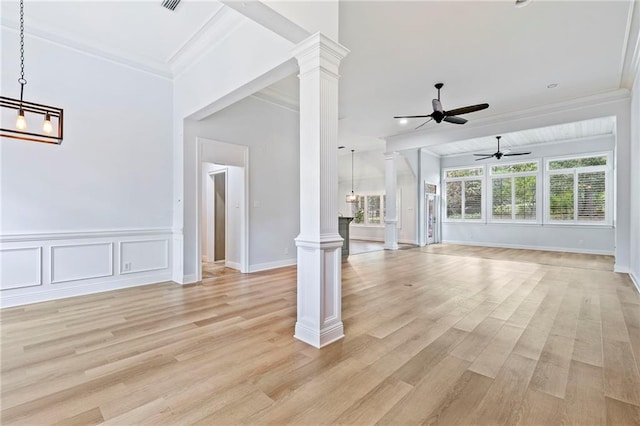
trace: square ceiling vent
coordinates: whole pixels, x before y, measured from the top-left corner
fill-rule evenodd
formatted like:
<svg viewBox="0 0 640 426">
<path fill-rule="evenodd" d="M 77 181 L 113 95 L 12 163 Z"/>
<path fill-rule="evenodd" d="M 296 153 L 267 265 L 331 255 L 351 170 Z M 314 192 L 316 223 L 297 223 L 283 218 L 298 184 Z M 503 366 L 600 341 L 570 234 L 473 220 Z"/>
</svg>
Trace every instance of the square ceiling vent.
<svg viewBox="0 0 640 426">
<path fill-rule="evenodd" d="M 162 2 L 162 6 L 172 11 L 174 11 L 180 2 L 182 0 L 163 0 Z"/>
</svg>

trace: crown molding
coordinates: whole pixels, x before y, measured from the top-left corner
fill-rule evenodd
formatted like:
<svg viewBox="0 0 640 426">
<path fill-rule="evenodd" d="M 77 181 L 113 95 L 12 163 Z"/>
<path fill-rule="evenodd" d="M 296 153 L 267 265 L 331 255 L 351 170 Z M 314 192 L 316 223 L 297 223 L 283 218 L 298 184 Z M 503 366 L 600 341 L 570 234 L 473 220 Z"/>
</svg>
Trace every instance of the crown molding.
<svg viewBox="0 0 640 426">
<path fill-rule="evenodd" d="M 32 26 L 25 28 L 25 35 L 80 52 L 87 55 L 99 58 L 160 77 L 168 79 L 172 78 L 171 70 L 168 64 L 148 58 L 142 59 L 136 55 L 116 51 L 98 43 L 92 43 L 82 42 L 57 34 L 50 28 L 37 22 Z M 15 32 L 19 31 L 18 23 L 3 17 L 0 24 L 3 29 Z"/>
<path fill-rule="evenodd" d="M 210 19 L 167 59 L 167 61 L 174 77 L 178 76 L 188 70 L 191 65 L 195 63 L 200 56 L 216 47 L 237 29 L 247 18 L 228 7 L 222 6 Z"/>
<path fill-rule="evenodd" d="M 631 0 L 630 5 L 629 18 L 627 24 L 627 33 L 623 50 L 623 60 L 621 64 L 621 75 L 620 86 L 628 89 L 632 88 L 639 72 L 640 64 L 640 3 Z"/>
<path fill-rule="evenodd" d="M 299 99 L 291 97 L 280 91 L 276 90 L 271 87 L 267 87 L 260 91 L 255 93 L 251 96 L 258 99 L 275 105 L 289 110 L 295 112 L 299 112 Z"/>
</svg>

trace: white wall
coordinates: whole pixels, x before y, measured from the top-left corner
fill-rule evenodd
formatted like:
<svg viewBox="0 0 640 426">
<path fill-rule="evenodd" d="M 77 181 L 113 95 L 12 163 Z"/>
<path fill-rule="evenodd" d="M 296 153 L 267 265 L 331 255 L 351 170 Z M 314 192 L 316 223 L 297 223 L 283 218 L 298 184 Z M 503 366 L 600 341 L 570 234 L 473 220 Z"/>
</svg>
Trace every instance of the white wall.
<svg viewBox="0 0 640 426">
<path fill-rule="evenodd" d="M 416 244 L 416 179 L 404 157 L 399 157 L 396 164 L 398 170 L 397 183 L 400 196 L 400 203 L 398 212 L 400 228 L 398 234 L 399 242 Z M 385 159 L 382 151 L 374 151 L 354 152 L 354 190 L 356 194 L 384 194 L 386 190 L 385 186 L 384 163 Z M 339 212 L 346 216 L 352 216 L 352 205 L 346 202 L 346 195 L 351 192 L 351 153 L 339 156 L 339 179 L 338 200 Z M 384 223 L 379 226 L 372 226 L 358 225 L 351 222 L 350 229 L 350 238 L 377 241 L 384 241 Z"/>
<path fill-rule="evenodd" d="M 0 297 L 3 306 L 25 303 L 165 280 L 170 277 L 169 253 L 172 218 L 172 145 L 171 136 L 172 88 L 169 80 L 26 34 L 28 48 L 25 100 L 58 106 L 64 108 L 64 140 L 60 146 L 3 138 L 0 144 L 0 201 L 2 208 L 0 221 L 2 273 Z M 15 80 L 19 74 L 18 33 L 2 27 L 2 94 L 19 98 L 19 86 Z"/>
<path fill-rule="evenodd" d="M 297 112 L 255 98 L 249 97 L 202 121 L 185 121 L 185 140 L 192 144 L 198 136 L 249 147 L 249 271 L 294 264 L 297 260 L 294 239 L 299 233 L 299 117 Z M 185 220 L 185 274 L 193 274 L 197 264 L 195 222 Z M 194 202 L 186 198 L 185 203 Z"/>
<path fill-rule="evenodd" d="M 630 213 L 631 223 L 631 231 L 630 270 L 630 274 L 637 288 L 640 292 L 640 166 L 640 126 L 640 69 L 637 70 L 632 93 L 631 114 L 631 162 L 634 166 L 631 169 Z"/>
<path fill-rule="evenodd" d="M 614 254 L 615 244 L 615 229 L 611 226 L 577 226 L 538 224 L 478 223 L 442 222 L 443 241 L 455 243 L 553 250 L 606 254 Z M 533 154 L 517 159 L 542 159 L 541 166 L 543 166 L 545 158 L 567 155 L 595 152 L 613 151 L 615 147 L 615 140 L 613 135 L 560 143 L 526 147 Z M 472 166 L 480 165 L 471 155 L 443 157 L 441 161 L 442 168 Z M 487 198 L 485 194 L 483 201 L 488 211 Z M 443 201 L 441 216 L 444 217 L 445 206 Z M 484 164 L 498 164 L 498 161 L 488 161 Z M 542 196 L 543 204 L 546 196 L 543 191 Z M 611 177 L 615 179 L 615 170 Z"/>
</svg>

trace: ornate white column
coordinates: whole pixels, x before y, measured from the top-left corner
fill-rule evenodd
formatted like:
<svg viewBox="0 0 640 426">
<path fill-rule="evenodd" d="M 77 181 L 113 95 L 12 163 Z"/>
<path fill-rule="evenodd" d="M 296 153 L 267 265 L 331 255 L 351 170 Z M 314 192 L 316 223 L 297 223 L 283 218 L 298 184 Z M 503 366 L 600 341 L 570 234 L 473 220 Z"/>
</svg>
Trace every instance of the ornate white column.
<svg viewBox="0 0 640 426">
<path fill-rule="evenodd" d="M 385 209 L 385 235 L 384 248 L 388 250 L 398 250 L 398 236 L 397 225 L 398 221 L 397 202 L 397 174 L 396 159 L 399 155 L 396 151 L 389 153 L 385 153 L 385 192 L 386 196 Z"/>
<path fill-rule="evenodd" d="M 298 61 L 300 70 L 300 235 L 296 238 L 297 252 L 297 319 L 294 337 L 318 348 L 340 339 L 344 336 L 341 314 L 341 249 L 343 241 L 338 232 L 338 72 L 340 61 L 349 53 L 347 49 L 320 33 L 316 33 L 296 46 L 293 52 Z"/>
</svg>

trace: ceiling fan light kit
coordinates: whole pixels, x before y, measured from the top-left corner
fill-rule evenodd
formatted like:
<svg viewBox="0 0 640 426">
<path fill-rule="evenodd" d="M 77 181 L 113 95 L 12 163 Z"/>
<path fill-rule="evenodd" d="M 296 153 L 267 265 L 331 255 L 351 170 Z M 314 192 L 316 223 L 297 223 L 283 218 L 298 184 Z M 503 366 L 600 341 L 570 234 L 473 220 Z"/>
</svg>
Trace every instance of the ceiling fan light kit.
<svg viewBox="0 0 640 426">
<path fill-rule="evenodd" d="M 497 141 L 498 143 L 498 147 L 497 152 L 493 153 L 476 153 L 472 155 L 477 156 L 483 157 L 475 160 L 478 161 L 492 158 L 495 157 L 498 161 L 503 157 L 510 156 L 514 156 L 527 155 L 532 153 L 530 152 L 513 152 L 505 153 L 500 151 L 500 140 L 502 136 L 496 136 Z"/>
<path fill-rule="evenodd" d="M 489 107 L 489 104 L 485 103 L 458 108 L 447 111 L 443 109 L 440 97 L 440 89 L 445 85 L 442 83 L 437 83 L 434 87 L 436 88 L 438 93 L 437 98 L 432 100 L 432 105 L 433 111 L 430 115 L 396 116 L 393 118 L 403 120 L 414 118 L 429 118 L 429 119 L 415 128 L 415 131 L 431 121 L 435 121 L 436 123 L 440 123 L 443 121 L 454 124 L 458 124 L 460 125 L 465 124 L 467 120 L 457 116 L 460 115 L 483 110 Z"/>
<path fill-rule="evenodd" d="M 0 136 L 23 140 L 56 144 L 60 144 L 63 139 L 63 112 L 62 108 L 25 101 L 23 99 L 24 87 L 27 83 L 24 71 L 24 1 L 20 0 L 20 77 L 17 81 L 20 85 L 20 99 L 0 96 L 0 105 L 3 117 L 16 116 L 14 129 L 3 120 L 0 129 Z M 39 129 L 30 127 L 29 122 L 35 119 L 43 121 Z"/>
</svg>

